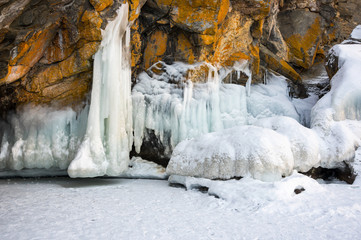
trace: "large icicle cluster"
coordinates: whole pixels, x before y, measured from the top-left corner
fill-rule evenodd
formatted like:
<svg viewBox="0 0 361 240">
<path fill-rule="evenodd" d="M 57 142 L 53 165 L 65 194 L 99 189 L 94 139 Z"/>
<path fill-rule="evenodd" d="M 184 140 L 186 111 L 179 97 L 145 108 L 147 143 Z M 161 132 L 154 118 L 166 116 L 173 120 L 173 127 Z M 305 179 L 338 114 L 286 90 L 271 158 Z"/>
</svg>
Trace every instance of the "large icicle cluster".
<svg viewBox="0 0 361 240">
<path fill-rule="evenodd" d="M 298 115 L 288 96 L 287 83 L 283 77 L 276 77 L 270 74 L 267 85 L 250 86 L 250 72 L 246 63 L 236 65 L 235 69 L 218 69 L 206 63 L 209 70 L 208 77 L 204 83 L 194 83 L 185 79 L 186 71 L 198 67 L 179 63 L 171 65 L 162 63 L 163 71 L 159 76 L 155 74 L 151 77 L 146 73 L 142 73 L 133 89 L 132 98 L 133 96 L 134 141 L 136 149 L 139 153 L 144 138 L 147 138 L 147 129 L 152 130 L 166 148 L 166 153 L 170 153 L 177 144 L 183 140 L 200 136 L 207 133 L 219 131 L 236 126 L 249 124 L 260 118 L 283 115 L 298 119 Z M 246 87 L 234 84 L 224 84 L 222 81 L 232 70 L 241 71 L 248 74 L 249 80 Z"/>
<path fill-rule="evenodd" d="M 22 109 L 19 114 L 10 114 L 7 119 L 7 122 L 0 122 L 0 170 L 20 170 L 24 168 L 53 169 L 61 169 L 65 170 L 75 155 L 85 131 L 83 124 L 87 116 L 87 109 L 85 109 L 78 115 L 71 109 L 56 111 L 52 108 L 28 106 Z"/>
<path fill-rule="evenodd" d="M 342 44 L 333 47 L 329 53 L 333 55 L 339 69 L 331 81 L 331 90 L 316 103 L 312 110 L 310 119 L 311 123 L 311 129 L 304 127 L 293 119 L 284 116 L 280 117 L 263 118 L 253 122 L 257 127 L 249 127 L 241 126 L 215 133 L 209 133 L 197 138 L 183 141 L 175 148 L 167 169 L 168 174 L 212 178 L 227 178 L 243 176 L 251 176 L 258 179 L 269 181 L 280 179 L 282 175 L 287 175 L 294 169 L 305 172 L 314 167 L 322 166 L 328 168 L 342 167 L 343 161 L 352 161 L 355 155 L 355 151 L 361 144 L 361 44 Z M 262 102 L 257 100 L 249 107 L 255 107 Z M 277 96 L 273 95 L 273 101 L 282 100 Z M 352 36 L 358 36 L 354 31 Z M 253 90 L 251 95 L 257 95 Z M 265 131 L 266 127 L 271 130 Z"/>
<path fill-rule="evenodd" d="M 117 176 L 128 168 L 129 154 L 133 143 L 132 124 L 131 81 L 130 56 L 130 30 L 128 22 L 128 3 L 122 5 L 118 12 L 117 18 L 108 24 L 105 30 L 100 50 L 95 54 L 94 64 L 93 83 L 87 129 L 83 142 L 75 158 L 71 163 L 68 169 L 68 174 L 72 177 L 90 177 L 107 175 L 110 176 Z"/>
</svg>

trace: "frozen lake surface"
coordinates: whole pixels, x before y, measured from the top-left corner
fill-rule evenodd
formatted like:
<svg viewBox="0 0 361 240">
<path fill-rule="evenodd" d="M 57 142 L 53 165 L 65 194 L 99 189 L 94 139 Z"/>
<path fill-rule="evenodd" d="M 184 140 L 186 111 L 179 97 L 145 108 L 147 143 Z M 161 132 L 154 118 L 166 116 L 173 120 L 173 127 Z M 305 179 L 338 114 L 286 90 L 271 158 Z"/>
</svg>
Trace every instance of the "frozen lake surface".
<svg viewBox="0 0 361 240">
<path fill-rule="evenodd" d="M 245 179 L 217 183 L 218 191 L 226 190 L 226 194 L 221 194 L 219 198 L 194 190 L 186 190 L 182 188 L 170 187 L 168 182 L 164 180 L 109 179 L 104 178 L 86 179 L 53 178 L 31 179 L 0 179 L 0 231 L 2 240 L 15 239 L 166 239 L 356 239 L 361 236 L 361 188 L 357 185 L 347 185 L 340 183 L 327 184 L 314 181 L 299 174 L 276 183 L 263 183 L 257 180 Z M 298 184 L 298 180 L 306 190 L 300 194 L 294 194 L 292 184 Z"/>
</svg>

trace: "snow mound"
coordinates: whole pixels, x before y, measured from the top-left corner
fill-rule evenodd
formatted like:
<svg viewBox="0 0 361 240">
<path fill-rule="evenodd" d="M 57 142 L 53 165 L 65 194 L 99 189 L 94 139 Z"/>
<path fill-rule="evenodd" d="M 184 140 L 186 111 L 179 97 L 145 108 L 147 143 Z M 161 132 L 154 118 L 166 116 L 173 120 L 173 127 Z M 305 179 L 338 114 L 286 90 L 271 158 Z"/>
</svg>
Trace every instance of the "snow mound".
<svg viewBox="0 0 361 240">
<path fill-rule="evenodd" d="M 324 187 L 320 185 L 317 181 L 294 171 L 291 175 L 278 181 L 273 183 L 265 182 L 250 178 L 244 178 L 237 180 L 222 181 L 191 177 L 174 175 L 169 177 L 168 181 L 173 184 L 180 184 L 184 186 L 189 190 L 202 188 L 208 189 L 208 194 L 216 196 L 227 201 L 228 202 L 239 205 L 246 209 L 250 209 L 254 210 L 254 207 L 262 208 L 273 203 L 281 205 L 284 203 L 288 205 L 300 197 L 307 195 L 316 195 L 325 191 Z"/>
<path fill-rule="evenodd" d="M 281 117 L 276 117 L 261 119 L 254 123 L 254 125 L 262 127 L 271 129 L 287 137 L 290 143 L 293 155 L 294 161 L 294 168 L 298 171 L 305 172 L 309 171 L 313 167 L 318 167 L 320 159 L 319 154 L 319 149 L 320 141 L 318 135 L 312 130 L 303 126 L 295 120 L 288 117 Z"/>
<path fill-rule="evenodd" d="M 267 181 L 281 180 L 282 176 L 287 176 L 291 173 L 294 166 L 294 162 L 290 144 L 287 138 L 276 132 L 269 129 L 252 126 L 240 126 L 229 129 L 223 131 L 206 134 L 198 138 L 181 142 L 174 150 L 167 168 L 167 173 L 171 175 L 181 175 L 208 178 L 211 179 L 228 179 L 234 177 L 243 177 L 250 176 L 256 179 Z"/>
<path fill-rule="evenodd" d="M 165 168 L 153 162 L 148 161 L 143 159 L 139 157 L 134 157 L 130 160 L 129 164 L 129 168 L 124 172 L 118 176 L 117 177 L 132 178 L 136 178 L 155 179 L 166 179 L 169 177 L 167 176 Z"/>
</svg>

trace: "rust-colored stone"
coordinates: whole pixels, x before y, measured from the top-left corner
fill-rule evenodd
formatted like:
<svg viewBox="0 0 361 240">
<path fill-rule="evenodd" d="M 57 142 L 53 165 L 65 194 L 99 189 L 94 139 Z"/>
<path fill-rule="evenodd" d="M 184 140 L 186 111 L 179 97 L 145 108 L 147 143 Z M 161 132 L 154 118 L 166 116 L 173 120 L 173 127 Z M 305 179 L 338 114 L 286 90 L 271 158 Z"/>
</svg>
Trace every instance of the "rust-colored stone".
<svg viewBox="0 0 361 240">
<path fill-rule="evenodd" d="M 24 76 L 40 59 L 43 55 L 47 47 L 55 34 L 58 23 L 53 23 L 43 30 L 36 31 L 32 33 L 31 37 L 29 37 L 27 41 L 21 42 L 12 53 L 11 59 L 9 61 L 8 68 L 8 72 L 4 79 L 0 79 L 0 83 L 6 83 L 8 84 L 13 82 Z"/>
<path fill-rule="evenodd" d="M 82 38 L 87 41 L 101 41 L 102 38 L 101 33 L 101 25 L 103 21 L 100 17 L 98 12 L 94 11 L 87 11 L 89 10 L 85 11 L 81 18 L 81 20 L 79 24 L 80 38 Z"/>
<path fill-rule="evenodd" d="M 217 33 L 217 40 L 214 45 L 214 55 L 210 62 L 216 64 L 224 65 L 227 61 L 227 65 L 234 65 L 229 61 L 234 58 L 234 61 L 238 61 L 242 59 L 250 59 L 250 46 L 253 40 L 250 32 L 250 28 L 253 22 L 252 19 L 243 16 L 238 12 L 231 12 Z M 236 58 L 238 55 L 239 59 Z"/>
<path fill-rule="evenodd" d="M 286 20 L 290 21 L 287 24 L 281 25 L 280 29 L 285 40 L 289 48 L 289 61 L 297 65 L 306 69 L 310 68 L 313 64 L 317 51 L 318 47 L 321 42 L 322 38 L 321 19 L 319 15 L 315 13 L 311 13 L 307 11 L 303 10 L 296 10 L 291 12 L 288 11 L 283 13 L 279 16 L 279 23 Z"/>
<path fill-rule="evenodd" d="M 176 56 L 175 57 L 176 61 L 181 61 L 186 62 L 192 64 L 195 62 L 195 58 L 192 45 L 191 44 L 189 41 L 189 39 L 182 33 L 180 33 L 177 37 L 177 49 L 175 53 Z"/>
<path fill-rule="evenodd" d="M 149 40 L 146 44 L 147 44 L 145 49 L 143 58 L 144 64 L 144 68 L 147 69 L 152 65 L 158 61 L 162 59 L 162 55 L 166 53 L 168 37 L 166 33 L 160 30 L 156 30 L 151 36 Z"/>
<path fill-rule="evenodd" d="M 90 60 L 97 50 L 99 45 L 99 42 L 91 42 L 86 44 L 81 48 L 76 51 L 69 57 L 63 61 L 52 65 L 48 67 L 43 68 L 32 76 L 23 80 L 30 83 L 27 86 L 27 90 L 31 92 L 41 92 L 45 87 L 50 86 L 61 81 L 66 78 L 76 75 L 82 72 L 86 72 L 91 70 L 92 66 Z"/>
<path fill-rule="evenodd" d="M 260 58 L 263 62 L 263 66 L 272 70 L 288 78 L 294 82 L 300 82 L 301 78 L 299 74 L 285 61 L 274 54 L 261 44 L 260 51 Z"/>
<path fill-rule="evenodd" d="M 90 0 L 88 1 L 92 4 L 96 11 L 98 11 L 98 12 L 102 11 L 106 8 L 112 5 L 113 4 L 113 0 Z"/>
</svg>

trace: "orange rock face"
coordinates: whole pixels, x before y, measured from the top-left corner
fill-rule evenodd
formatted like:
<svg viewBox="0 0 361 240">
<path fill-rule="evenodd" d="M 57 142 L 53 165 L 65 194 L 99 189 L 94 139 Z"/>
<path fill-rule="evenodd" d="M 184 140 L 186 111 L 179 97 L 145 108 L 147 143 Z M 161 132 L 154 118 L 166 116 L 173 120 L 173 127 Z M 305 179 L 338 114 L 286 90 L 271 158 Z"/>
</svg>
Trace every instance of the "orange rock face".
<svg viewBox="0 0 361 240">
<path fill-rule="evenodd" d="M 57 24 L 52 24 L 46 29 L 30 33 L 29 40 L 25 42 L 22 42 L 13 50 L 11 58 L 8 64 L 8 72 L 5 78 L 1 79 L 0 83 L 6 83 L 8 84 L 13 82 L 24 76 L 40 59 L 43 55 L 46 49 L 54 35 Z"/>
<path fill-rule="evenodd" d="M 250 32 L 250 28 L 252 24 L 253 20 L 243 16 L 238 12 L 234 12 L 230 13 L 228 17 L 217 33 L 216 38 L 217 39 L 213 47 L 214 51 L 214 56 L 210 61 L 215 64 L 224 65 L 233 65 L 234 61 L 238 61 L 243 59 L 250 60 L 251 58 L 251 46 L 253 39 Z"/>
<path fill-rule="evenodd" d="M 93 6 L 95 9 L 95 10 L 99 12 L 102 11 L 109 6 L 111 6 L 113 4 L 113 0 L 89 0 L 89 1 Z"/>
<path fill-rule="evenodd" d="M 287 24 L 282 25 L 280 29 L 285 40 L 289 48 L 289 61 L 293 63 L 306 69 L 310 68 L 313 64 L 320 43 L 322 39 L 321 18 L 318 14 L 310 12 L 303 10 L 295 10 L 291 12 L 287 11 L 279 16 L 279 22 L 288 20 Z"/>
<path fill-rule="evenodd" d="M 113 0 L 101 1 L 89 1 L 93 6 L 89 5 L 88 0 L 78 0 L 65 7 L 66 1 L 58 1 L 45 6 L 40 3 L 33 3 L 26 6 L 12 19 L 13 23 L 6 24 L 9 29 L 0 30 L 1 36 L 0 41 L 13 41 L 8 48 L 12 52 L 6 61 L 7 71 L 0 80 L 0 84 L 8 84 L 1 89 L 16 89 L 11 92 L 12 100 L 5 96 L 0 98 L 11 102 L 16 105 L 30 103 L 43 103 L 55 105 L 59 107 L 69 105 L 75 106 L 83 101 L 90 90 L 92 75 L 93 56 L 98 49 L 102 38 L 101 29 L 105 16 L 114 16 L 116 9 L 112 10 Z M 12 32 L 21 28 L 23 34 L 13 40 Z M 4 53 L 0 58 L 0 64 L 4 63 Z M 98 13 L 107 9 L 107 13 L 102 16 Z M 139 7 L 139 1 L 132 1 L 133 5 L 137 2 Z"/>
<path fill-rule="evenodd" d="M 145 69 L 147 69 L 152 65 L 158 61 L 161 60 L 163 55 L 165 54 L 167 47 L 168 36 L 165 32 L 158 30 L 151 35 L 144 52 L 144 63 Z"/>
<path fill-rule="evenodd" d="M 160 71 L 157 62 L 163 61 L 169 64 L 175 61 L 182 61 L 190 64 L 204 61 L 218 67 L 232 67 L 236 62 L 249 61 L 254 82 L 262 81 L 264 69 L 271 69 L 296 82 L 300 81 L 300 76 L 294 68 L 306 69 L 313 65 L 316 55 L 325 55 L 324 46 L 338 41 L 349 29 L 345 19 L 361 19 L 348 4 L 342 3 L 335 5 L 332 1 L 298 0 L 285 1 L 275 0 L 134 0 L 128 1 L 130 12 L 132 55 L 131 62 L 133 79 L 141 72 L 153 66 L 152 71 Z M 124 1 L 104 0 L 50 1 L 51 2 L 25 0 L 9 2 L 0 6 L 0 11 L 4 19 L 0 21 L 0 93 L 0 103 L 4 106 L 14 106 L 28 102 L 75 105 L 84 99 L 90 88 L 92 68 L 92 57 L 99 47 L 102 38 L 101 29 L 105 27 L 108 20 L 113 19 L 117 9 Z M 200 81 L 208 75 L 207 64 L 192 71 L 188 75 L 195 81 Z M 357 0 L 350 0 L 354 7 L 359 5 Z M 347 26 L 340 31 L 340 26 Z"/>
</svg>

